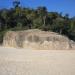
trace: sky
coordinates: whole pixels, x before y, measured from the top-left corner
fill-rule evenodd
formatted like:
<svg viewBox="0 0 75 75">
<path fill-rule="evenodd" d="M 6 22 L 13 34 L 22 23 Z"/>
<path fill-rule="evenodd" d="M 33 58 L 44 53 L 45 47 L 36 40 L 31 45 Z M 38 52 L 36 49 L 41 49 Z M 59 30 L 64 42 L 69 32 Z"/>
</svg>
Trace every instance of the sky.
<svg viewBox="0 0 75 75">
<path fill-rule="evenodd" d="M 20 0 L 22 8 L 23 7 L 37 8 L 39 6 L 46 6 L 48 10 L 48 11 L 52 12 L 56 12 L 61 13 L 62 11 L 63 15 L 65 14 L 69 14 L 70 18 L 71 17 L 75 16 L 75 0 Z M 13 6 L 12 2 L 15 0 L 0 0 L 0 9 L 5 8 L 9 8 L 13 7 Z"/>
</svg>

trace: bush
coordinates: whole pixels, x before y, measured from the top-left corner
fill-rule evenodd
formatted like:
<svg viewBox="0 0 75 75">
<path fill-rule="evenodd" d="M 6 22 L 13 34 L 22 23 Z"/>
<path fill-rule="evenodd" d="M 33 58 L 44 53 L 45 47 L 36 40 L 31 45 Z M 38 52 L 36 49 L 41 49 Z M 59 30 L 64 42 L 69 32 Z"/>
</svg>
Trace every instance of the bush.
<svg viewBox="0 0 75 75">
<path fill-rule="evenodd" d="M 0 31 L 0 44 L 4 43 L 3 42 L 3 39 L 4 35 L 7 31 L 8 30 L 4 31 Z"/>
</svg>

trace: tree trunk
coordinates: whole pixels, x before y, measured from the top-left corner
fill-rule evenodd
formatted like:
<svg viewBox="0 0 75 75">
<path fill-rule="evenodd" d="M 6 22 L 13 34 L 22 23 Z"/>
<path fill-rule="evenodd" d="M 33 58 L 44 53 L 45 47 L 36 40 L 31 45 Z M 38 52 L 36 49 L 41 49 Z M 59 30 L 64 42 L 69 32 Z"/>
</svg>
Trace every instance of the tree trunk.
<svg viewBox="0 0 75 75">
<path fill-rule="evenodd" d="M 45 27 L 46 23 L 46 15 L 43 19 L 44 24 L 43 24 Z"/>
<path fill-rule="evenodd" d="M 61 28 L 59 33 L 62 34 L 62 30 Z"/>
</svg>

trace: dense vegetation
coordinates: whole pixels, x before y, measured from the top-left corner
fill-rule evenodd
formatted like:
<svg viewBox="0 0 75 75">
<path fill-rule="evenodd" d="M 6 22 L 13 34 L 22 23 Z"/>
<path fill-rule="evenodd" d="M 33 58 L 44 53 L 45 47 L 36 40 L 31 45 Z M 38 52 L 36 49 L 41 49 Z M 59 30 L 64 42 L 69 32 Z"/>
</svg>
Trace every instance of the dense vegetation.
<svg viewBox="0 0 75 75">
<path fill-rule="evenodd" d="M 13 2 L 14 7 L 9 9 L 1 9 L 0 12 L 0 42 L 2 42 L 3 36 L 6 31 L 11 30 L 19 30 L 30 29 L 34 29 L 36 28 L 47 31 L 53 31 L 67 36 L 71 39 L 75 41 L 75 17 L 71 18 L 70 19 L 68 14 L 67 13 L 64 17 L 62 14 L 63 13 L 53 12 L 48 12 L 46 7 L 39 7 L 36 9 L 24 8 L 20 6 L 20 2 L 16 1 Z"/>
</svg>

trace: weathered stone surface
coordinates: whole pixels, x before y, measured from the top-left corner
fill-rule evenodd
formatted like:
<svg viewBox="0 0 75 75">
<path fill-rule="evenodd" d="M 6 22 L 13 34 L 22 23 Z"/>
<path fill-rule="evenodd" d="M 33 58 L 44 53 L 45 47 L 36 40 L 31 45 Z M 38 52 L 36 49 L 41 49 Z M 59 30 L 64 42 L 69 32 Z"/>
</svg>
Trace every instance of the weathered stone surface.
<svg viewBox="0 0 75 75">
<path fill-rule="evenodd" d="M 14 47 L 25 48 L 29 48 L 41 50 L 61 50 L 59 49 L 63 50 L 66 49 L 64 50 L 74 49 L 75 45 L 75 42 L 74 42 L 70 40 L 66 37 L 58 34 L 58 33 L 51 32 L 47 32 L 36 29 L 32 29 L 32 30 L 17 31 L 10 31 L 5 34 L 3 42 L 3 45 L 9 47 Z"/>
</svg>

